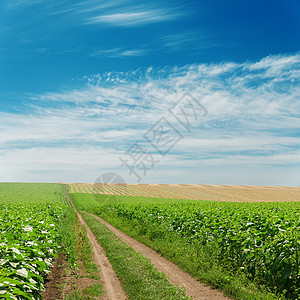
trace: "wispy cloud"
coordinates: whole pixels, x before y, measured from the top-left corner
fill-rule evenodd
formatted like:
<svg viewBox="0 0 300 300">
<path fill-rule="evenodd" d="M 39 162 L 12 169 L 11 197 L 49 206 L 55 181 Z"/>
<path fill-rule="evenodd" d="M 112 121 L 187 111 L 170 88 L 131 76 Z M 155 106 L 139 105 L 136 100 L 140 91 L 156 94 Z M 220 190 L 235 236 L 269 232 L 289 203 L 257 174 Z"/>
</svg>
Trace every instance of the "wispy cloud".
<svg viewBox="0 0 300 300">
<path fill-rule="evenodd" d="M 142 56 L 146 55 L 149 51 L 148 49 L 132 49 L 116 48 L 112 48 L 114 49 L 99 50 L 95 51 L 90 54 L 90 56 L 95 57 L 105 57 L 116 58 L 121 57 L 119 58 L 125 57 Z"/>
<path fill-rule="evenodd" d="M 172 20 L 183 15 L 182 9 L 182 5 L 179 5 L 174 2 L 166 2 L 162 4 L 141 4 L 137 2 L 135 3 L 129 0 L 105 0 L 100 2 L 96 0 L 89 0 L 77 2 L 69 0 L 56 1 L 34 0 L 13 0 L 5 5 L 6 9 L 10 10 L 34 7 L 38 9 L 39 13 L 45 15 L 69 15 L 75 17 L 82 24 L 105 24 L 113 26 L 132 27 Z"/>
<path fill-rule="evenodd" d="M 211 36 L 209 39 L 207 35 L 201 32 L 193 31 L 184 31 L 186 32 L 182 32 L 174 34 L 163 35 L 159 37 L 159 41 L 161 42 L 162 46 L 169 49 L 173 51 L 180 51 L 184 49 L 193 49 L 194 52 L 204 49 L 215 47 L 219 44 L 211 40 Z"/>
<path fill-rule="evenodd" d="M 127 27 L 131 27 L 160 22 L 171 20 L 179 16 L 179 14 L 171 10 L 163 9 L 132 8 L 128 8 L 125 10 L 124 8 L 123 12 L 117 13 L 112 13 L 96 16 L 91 17 L 87 20 L 86 24 L 95 24 L 102 23 L 115 26 Z"/>
<path fill-rule="evenodd" d="M 43 0 L 10 0 L 7 5 L 8 8 L 11 9 L 22 7 L 29 6 L 31 6 L 45 2 L 47 1 Z"/>
<path fill-rule="evenodd" d="M 84 59 L 88 61 L 88 56 L 118 58 L 131 58 L 139 56 L 145 56 L 154 50 L 156 43 L 156 36 L 150 34 L 149 38 L 140 37 L 138 33 L 129 37 L 128 32 L 123 30 L 137 28 L 147 25 L 156 25 L 162 22 L 168 22 L 185 17 L 186 11 L 183 4 L 178 1 L 171 1 L 147 3 L 140 3 L 135 1 L 123 0 L 100 1 L 92 0 L 85 1 L 59 0 L 47 1 L 43 0 L 27 1 L 14 0 L 5 2 L 3 9 L 12 20 L 7 29 L 1 27 L 0 32 L 4 30 L 6 38 L 14 35 L 14 43 L 8 51 L 4 54 L 13 58 L 26 56 L 33 59 L 36 52 L 40 54 L 46 52 L 50 55 L 64 55 L 73 51 L 84 53 Z M 88 40 L 83 32 L 92 32 L 96 29 L 102 31 L 101 36 L 101 45 L 97 38 Z M 24 13 L 25 19 L 18 17 L 20 13 Z M 66 32 L 70 32 L 67 39 L 65 36 Z M 122 37 L 128 36 L 128 41 Z M 35 24 L 41 24 L 38 28 Z M 109 30 L 113 32 L 108 34 Z"/>
<path fill-rule="evenodd" d="M 179 177 L 184 175 L 186 182 L 258 184 L 277 184 L 296 185 L 300 178 L 295 170 L 299 168 L 300 88 L 299 82 L 300 54 L 271 56 L 256 62 L 208 64 L 197 64 L 171 68 L 139 70 L 125 73 L 119 72 L 111 72 L 86 76 L 79 82 L 80 88 L 63 90 L 58 93 L 46 93 L 32 97 L 27 106 L 27 113 L 1 113 L 0 138 L 1 169 L 0 179 L 7 180 L 13 177 L 13 170 L 23 178 L 35 180 L 42 177 L 55 182 L 54 170 L 66 170 L 62 173 L 71 181 L 90 181 L 93 176 L 98 177 L 103 170 L 119 172 L 130 181 L 127 170 L 120 167 L 118 156 L 124 154 L 135 141 L 140 140 L 159 158 L 160 163 L 147 179 L 150 182 L 157 181 L 166 182 L 169 175 L 169 182 L 182 182 Z M 143 134 L 158 120 L 160 116 L 165 116 L 183 135 L 184 139 L 178 143 L 164 160 L 143 138 Z M 187 90 L 208 110 L 208 115 L 193 126 L 190 132 L 185 131 L 167 111 Z M 281 174 L 274 175 L 274 169 Z"/>
</svg>

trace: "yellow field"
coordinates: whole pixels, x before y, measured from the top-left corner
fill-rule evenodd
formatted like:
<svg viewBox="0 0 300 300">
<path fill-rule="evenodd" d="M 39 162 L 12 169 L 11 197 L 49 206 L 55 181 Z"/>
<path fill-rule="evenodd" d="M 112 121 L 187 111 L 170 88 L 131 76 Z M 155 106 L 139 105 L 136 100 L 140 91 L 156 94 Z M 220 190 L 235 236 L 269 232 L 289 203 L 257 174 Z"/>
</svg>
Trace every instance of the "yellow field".
<svg viewBox="0 0 300 300">
<path fill-rule="evenodd" d="M 77 183 L 75 184 L 70 184 L 70 193 L 111 194 L 118 195 L 139 196 L 161 198 L 187 199 L 196 200 L 224 201 L 243 202 L 273 202 L 300 201 L 300 187 L 247 186 L 214 185 L 170 184 L 83 184 Z"/>
</svg>

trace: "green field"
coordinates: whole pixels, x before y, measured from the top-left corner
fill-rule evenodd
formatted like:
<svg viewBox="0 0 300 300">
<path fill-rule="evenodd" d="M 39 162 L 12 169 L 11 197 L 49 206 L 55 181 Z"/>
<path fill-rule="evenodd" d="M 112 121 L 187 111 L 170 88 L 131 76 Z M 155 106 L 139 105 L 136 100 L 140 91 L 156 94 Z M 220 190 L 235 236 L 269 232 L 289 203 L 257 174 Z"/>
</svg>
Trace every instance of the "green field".
<svg viewBox="0 0 300 300">
<path fill-rule="evenodd" d="M 106 205 L 131 204 L 161 204 L 184 203 L 194 203 L 199 200 L 172 199 L 155 198 L 135 196 L 118 195 L 96 194 L 74 193 L 75 194 L 70 194 L 75 202 L 79 205 L 81 210 L 91 209 L 92 206 L 95 207 Z"/>
<path fill-rule="evenodd" d="M 128 234 L 151 247 L 199 280 L 223 291 L 229 296 L 235 299 L 300 299 L 300 202 L 241 203 L 168 199 L 126 196 L 91 194 L 75 194 L 69 194 L 78 210 L 93 213 L 105 219 Z M 75 213 L 66 200 L 64 184 L 30 184 L 0 183 L 0 299 L 40 299 L 46 275 L 50 272 L 58 253 L 64 253 L 70 262 L 76 263 L 77 255 L 76 245 L 90 250 L 83 229 L 76 222 Z M 162 282 L 158 284 L 143 275 L 138 287 L 142 290 L 133 296 L 130 291 L 136 280 L 141 270 L 149 270 L 149 263 L 113 237 L 100 223 L 87 214 L 83 214 L 99 240 L 107 249 L 107 254 L 114 261 L 124 285 L 128 280 L 126 292 L 133 298 L 146 297 L 151 294 L 142 295 L 142 291 L 150 287 L 152 293 L 159 293 L 167 297 L 166 291 L 170 291 L 170 297 L 176 299 L 175 293 L 182 293 L 173 287 L 153 269 L 149 274 Z M 129 256 L 133 267 L 123 266 L 119 260 L 126 262 Z M 80 232 L 80 243 L 76 231 Z M 95 277 L 94 270 L 89 276 Z"/>
<path fill-rule="evenodd" d="M 64 251 L 69 258 L 74 260 L 74 245 L 71 243 L 73 238 L 71 229 L 74 221 L 74 213 L 67 204 L 63 195 L 64 189 L 64 185 L 52 184 L 28 184 L 0 183 L 0 228 L 1 232 L 0 239 L 0 298 L 7 299 L 41 299 L 41 292 L 44 287 L 44 279 L 51 269 L 58 251 Z"/>
<path fill-rule="evenodd" d="M 78 209 L 88 211 L 102 217 L 116 226 L 151 246 L 197 278 L 224 290 L 235 298 L 246 299 L 253 299 L 268 298 L 268 294 L 259 296 L 259 289 L 276 293 L 278 297 L 296 299 L 300 296 L 300 238 L 299 234 L 300 224 L 300 203 L 231 203 L 225 202 L 191 201 L 123 196 L 119 198 L 109 195 L 71 194 L 74 202 Z M 248 287 L 252 284 L 256 285 L 252 289 L 252 295 Z M 221 271 L 227 275 L 222 276 L 217 272 Z"/>
</svg>

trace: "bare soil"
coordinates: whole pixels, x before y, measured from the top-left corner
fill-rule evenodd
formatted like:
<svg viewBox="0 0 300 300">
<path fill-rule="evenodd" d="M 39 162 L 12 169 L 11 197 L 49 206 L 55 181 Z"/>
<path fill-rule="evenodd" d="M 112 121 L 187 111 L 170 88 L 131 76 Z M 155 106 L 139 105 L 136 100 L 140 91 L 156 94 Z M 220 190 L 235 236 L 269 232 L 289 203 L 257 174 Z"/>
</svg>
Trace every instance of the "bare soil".
<svg viewBox="0 0 300 300">
<path fill-rule="evenodd" d="M 101 280 L 89 278 L 87 273 L 83 272 L 82 269 L 76 270 L 70 268 L 65 256 L 62 254 L 60 254 L 54 265 L 54 266 L 50 273 L 47 277 L 45 281 L 45 290 L 42 294 L 42 299 L 47 300 L 52 300 L 63 299 L 67 296 L 72 294 L 76 288 L 78 290 L 83 290 L 84 288 L 92 286 L 94 284 L 102 284 Z M 79 268 L 82 262 L 78 260 Z"/>
<path fill-rule="evenodd" d="M 215 300 L 228 299 L 220 292 L 202 284 L 186 272 L 182 270 L 176 265 L 163 257 L 152 249 L 141 243 L 119 230 L 114 227 L 102 219 L 94 215 L 95 218 L 105 225 L 110 230 L 119 238 L 126 243 L 136 251 L 142 253 L 145 257 L 149 258 L 154 266 L 160 271 L 166 274 L 170 282 L 175 285 L 182 287 L 186 290 L 186 294 L 194 299 L 205 300 L 213 299 Z"/>
<path fill-rule="evenodd" d="M 66 263 L 66 259 L 64 255 L 63 254 L 59 254 L 57 259 L 55 261 L 54 266 L 51 271 L 48 275 L 45 281 L 45 290 L 42 294 L 42 299 L 48 300 L 59 299 L 61 298 L 61 291 L 59 288 L 62 282 L 64 267 Z"/>
</svg>

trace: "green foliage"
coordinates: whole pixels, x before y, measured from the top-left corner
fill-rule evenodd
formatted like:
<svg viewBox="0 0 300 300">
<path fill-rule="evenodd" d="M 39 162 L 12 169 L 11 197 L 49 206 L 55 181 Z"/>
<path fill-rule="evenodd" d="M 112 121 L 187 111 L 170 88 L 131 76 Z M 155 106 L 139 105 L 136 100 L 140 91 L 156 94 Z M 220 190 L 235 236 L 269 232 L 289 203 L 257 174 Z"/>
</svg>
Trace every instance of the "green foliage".
<svg viewBox="0 0 300 300">
<path fill-rule="evenodd" d="M 300 205 L 296 203 L 235 203 L 205 202 L 196 204 L 156 205 L 140 205 L 136 206 L 122 205 L 100 208 L 105 211 L 109 210 L 120 218 L 128 220 L 139 226 L 140 234 L 147 236 L 151 239 L 164 237 L 166 231 L 176 232 L 190 242 L 200 247 L 212 244 L 217 246 L 215 254 L 223 265 L 227 265 L 240 272 L 244 273 L 248 277 L 274 289 L 280 293 L 286 292 L 287 297 L 300 297 L 300 263 L 299 259 L 300 249 L 300 238 L 299 234 L 300 226 Z"/>
<path fill-rule="evenodd" d="M 60 246 L 61 250 L 66 256 L 69 262 L 71 267 L 74 267 L 76 263 L 77 258 L 76 243 L 76 237 L 75 218 L 75 214 L 73 208 L 66 206 L 63 211 L 64 211 L 64 216 L 60 220 L 58 227 L 58 237 L 57 239 Z"/>
<path fill-rule="evenodd" d="M 66 204 L 66 200 L 63 194 L 64 186 L 59 184 L 46 183 L 40 184 L 42 183 L 0 183 L 0 203 L 10 203 L 14 204 L 21 203 L 21 204 L 28 203 L 33 203 L 40 202 L 53 204 L 55 203 L 59 205 Z"/>
<path fill-rule="evenodd" d="M 67 300 L 92 300 L 97 299 L 94 297 L 98 297 L 105 294 L 105 292 L 103 289 L 101 284 L 94 284 L 92 285 L 87 287 L 82 290 L 76 290 L 71 294 L 65 297 L 64 299 Z"/>
<path fill-rule="evenodd" d="M 93 198 L 89 195 L 85 197 L 81 194 L 73 194 L 72 197 L 79 208 L 107 218 L 116 218 L 129 225 L 137 235 L 149 238 L 149 243 L 170 238 L 169 233 L 175 234 L 193 247 L 198 254 L 213 248 L 212 259 L 216 261 L 231 272 L 245 276 L 251 281 L 270 288 L 279 295 L 285 294 L 287 298 L 295 298 L 300 297 L 300 235 L 300 203 L 240 203 L 197 201 L 189 201 L 178 203 L 177 200 L 159 201 L 159 199 L 150 199 L 148 203 L 143 199 L 142 203 L 138 204 L 138 197 L 128 198 L 123 204 L 103 205 L 103 198 Z"/>
<path fill-rule="evenodd" d="M 57 252 L 61 246 L 65 246 L 68 252 L 73 251 L 72 243 L 66 237 L 62 238 L 63 227 L 68 224 L 68 229 L 71 230 L 72 220 L 72 211 L 67 207 L 63 194 L 63 186 L 56 184 L 12 184 L 0 183 L 0 294 L 2 298 L 11 299 L 40 299 L 45 275 L 49 273 L 54 261 Z"/>
<path fill-rule="evenodd" d="M 199 281 L 221 290 L 227 295 L 234 299 L 249 300 L 263 300 L 284 299 L 284 297 L 277 296 L 270 292 L 268 288 L 260 286 L 246 278 L 242 273 L 232 272 L 228 266 L 221 266 L 215 253 L 218 248 L 217 244 L 210 243 L 205 246 L 195 243 L 195 241 L 192 243 L 180 235 L 175 231 L 165 231 L 163 237 L 157 238 L 153 236 L 151 238 L 145 235 L 141 235 L 141 228 L 144 232 L 145 226 L 140 226 L 136 223 L 126 219 L 117 217 L 113 214 L 107 214 L 103 211 L 101 216 L 113 225 L 143 243 L 152 248 L 163 256 L 176 264 L 182 269 L 189 273 Z"/>
<path fill-rule="evenodd" d="M 103 295 L 104 293 L 103 289 L 101 284 L 95 284 L 85 288 L 83 292 L 88 295 L 96 297 L 97 296 Z"/>
</svg>

